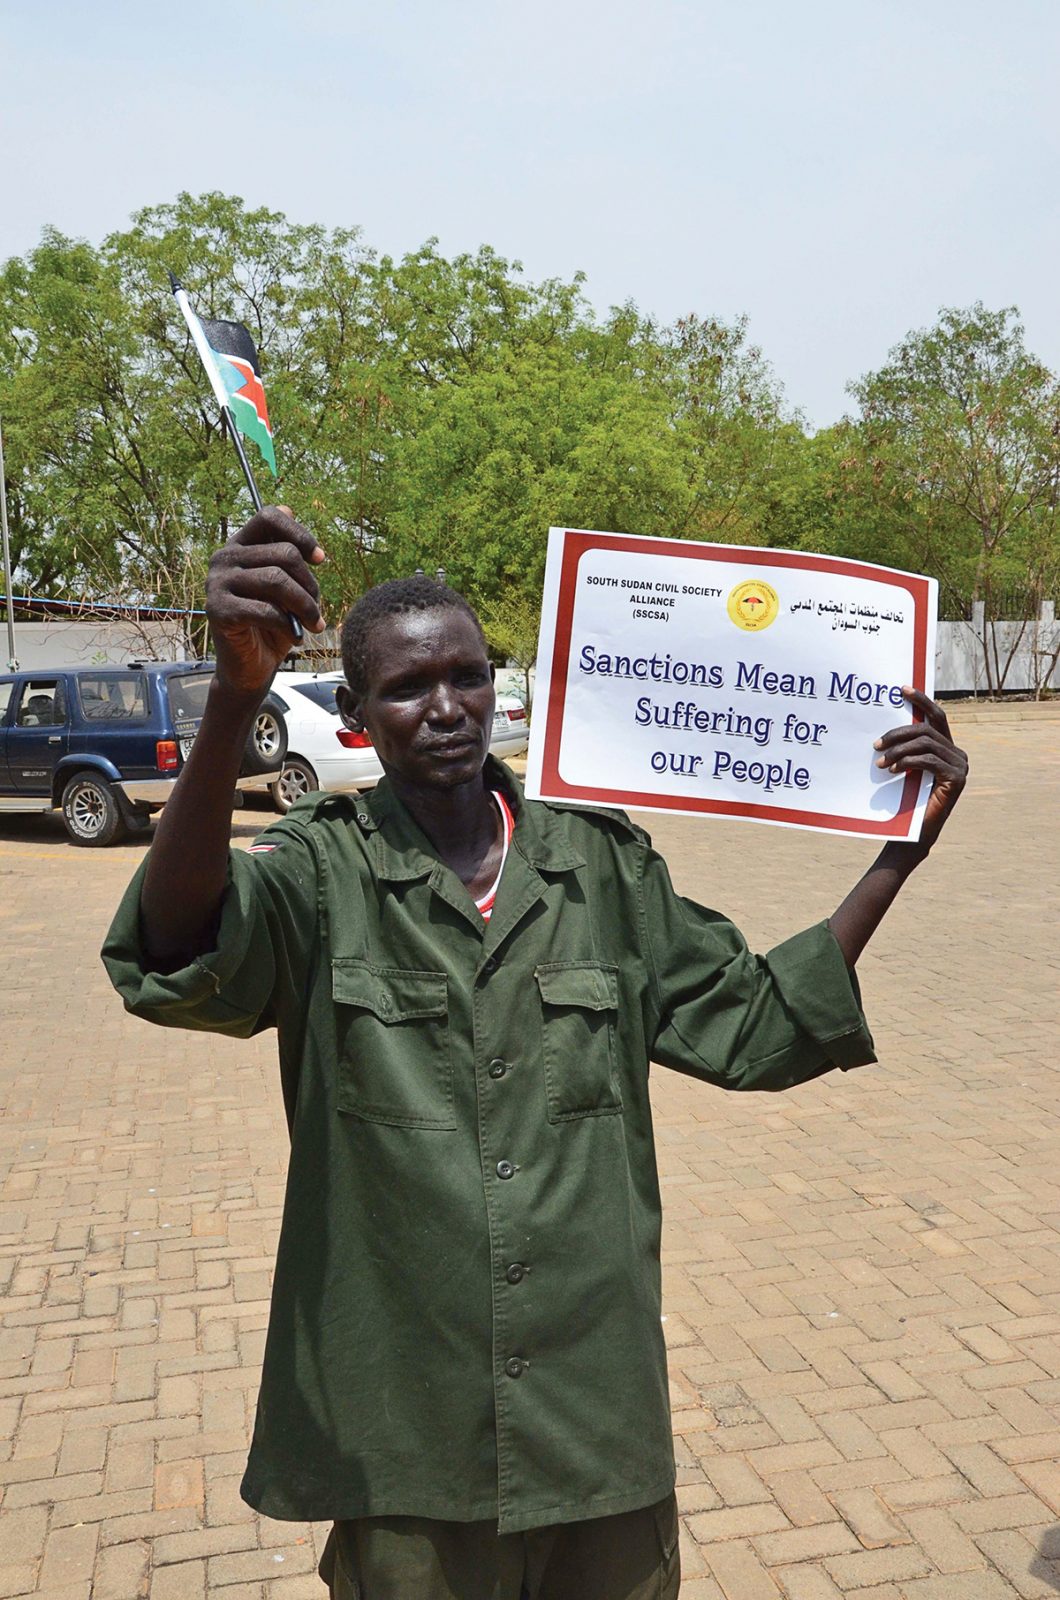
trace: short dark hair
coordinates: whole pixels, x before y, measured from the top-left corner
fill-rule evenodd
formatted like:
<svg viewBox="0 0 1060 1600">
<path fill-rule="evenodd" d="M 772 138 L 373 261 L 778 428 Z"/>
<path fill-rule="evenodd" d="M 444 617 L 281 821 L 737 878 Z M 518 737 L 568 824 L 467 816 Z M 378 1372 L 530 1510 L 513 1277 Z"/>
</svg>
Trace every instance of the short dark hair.
<svg viewBox="0 0 1060 1600">
<path fill-rule="evenodd" d="M 411 577 L 384 582 L 368 590 L 351 608 L 344 621 L 341 634 L 341 656 L 346 679 L 354 694 L 362 696 L 368 688 L 368 656 L 371 633 L 376 625 L 385 618 L 412 611 L 452 609 L 461 611 L 471 619 L 485 647 L 485 637 L 478 617 L 469 601 L 457 591 L 433 578 L 419 574 Z"/>
</svg>

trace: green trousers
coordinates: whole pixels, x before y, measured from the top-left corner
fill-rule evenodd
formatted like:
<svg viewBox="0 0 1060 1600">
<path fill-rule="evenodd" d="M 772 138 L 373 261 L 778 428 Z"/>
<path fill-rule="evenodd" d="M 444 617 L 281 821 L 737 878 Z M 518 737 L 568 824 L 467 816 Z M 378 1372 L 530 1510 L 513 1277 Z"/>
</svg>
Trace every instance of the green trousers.
<svg viewBox="0 0 1060 1600">
<path fill-rule="evenodd" d="M 634 1512 L 499 1536 L 494 1522 L 451 1523 L 406 1517 L 381 1517 L 336 1523 L 327 1542 L 319 1570 L 333 1600 L 677 1600 L 680 1581 L 676 1500 L 672 1495 L 658 1504 Z"/>
</svg>

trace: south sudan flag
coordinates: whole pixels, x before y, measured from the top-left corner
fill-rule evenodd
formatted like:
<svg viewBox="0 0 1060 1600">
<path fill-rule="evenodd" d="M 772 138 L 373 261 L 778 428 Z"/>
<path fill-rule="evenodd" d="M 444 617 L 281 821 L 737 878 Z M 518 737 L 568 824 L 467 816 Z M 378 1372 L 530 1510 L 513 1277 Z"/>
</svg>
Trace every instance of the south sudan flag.
<svg viewBox="0 0 1060 1600">
<path fill-rule="evenodd" d="M 219 403 L 228 412 L 240 434 L 255 443 L 274 477 L 277 471 L 271 429 L 256 349 L 247 328 L 239 322 L 199 319 L 179 282 L 171 277 L 175 295 Z"/>
<path fill-rule="evenodd" d="M 243 324 L 231 321 L 212 321 L 198 319 L 228 395 L 231 415 L 241 435 L 255 443 L 274 476 L 277 468 L 265 394 L 261 379 L 257 353 L 250 334 Z"/>
</svg>

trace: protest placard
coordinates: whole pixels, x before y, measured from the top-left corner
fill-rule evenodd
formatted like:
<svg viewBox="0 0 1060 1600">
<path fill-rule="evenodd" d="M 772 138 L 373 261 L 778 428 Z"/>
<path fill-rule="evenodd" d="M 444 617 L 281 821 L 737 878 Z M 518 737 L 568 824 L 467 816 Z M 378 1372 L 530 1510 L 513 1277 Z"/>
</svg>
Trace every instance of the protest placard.
<svg viewBox="0 0 1060 1600">
<path fill-rule="evenodd" d="M 937 584 L 928 577 L 823 555 L 564 529 L 550 530 L 527 784 L 530 797 L 583 804 L 719 816 L 883 839 L 917 840 L 931 783 L 917 774 L 892 775 L 878 768 L 872 742 L 888 729 L 915 720 L 902 686 L 933 693 Z"/>
</svg>

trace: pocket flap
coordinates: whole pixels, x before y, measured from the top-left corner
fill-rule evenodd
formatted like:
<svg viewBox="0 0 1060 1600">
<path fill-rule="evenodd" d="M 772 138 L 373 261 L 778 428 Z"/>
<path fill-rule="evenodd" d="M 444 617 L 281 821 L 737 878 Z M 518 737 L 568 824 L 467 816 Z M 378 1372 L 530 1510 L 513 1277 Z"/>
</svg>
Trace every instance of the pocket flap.
<svg viewBox="0 0 1060 1600">
<path fill-rule="evenodd" d="M 617 967 L 589 962 L 551 963 L 537 966 L 535 974 L 543 1002 L 555 1006 L 571 1006 L 594 1010 L 617 1010 L 618 1002 L 617 979 Z"/>
<path fill-rule="evenodd" d="M 358 959 L 338 957 L 332 960 L 332 993 L 336 1003 L 354 1006 L 369 1011 L 386 1024 L 419 1018 L 445 1016 L 448 1011 L 446 973 L 375 967 Z"/>
</svg>

